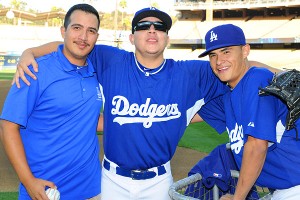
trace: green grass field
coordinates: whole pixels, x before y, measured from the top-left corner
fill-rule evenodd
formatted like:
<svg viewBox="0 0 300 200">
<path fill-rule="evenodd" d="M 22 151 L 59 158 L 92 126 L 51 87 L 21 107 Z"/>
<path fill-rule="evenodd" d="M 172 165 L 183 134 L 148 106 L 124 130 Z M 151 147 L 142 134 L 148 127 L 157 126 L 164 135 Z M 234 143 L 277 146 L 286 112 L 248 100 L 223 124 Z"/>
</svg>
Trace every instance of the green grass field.
<svg viewBox="0 0 300 200">
<path fill-rule="evenodd" d="M 200 122 L 202 123 L 198 123 L 190 124 L 187 128 L 187 129 L 185 133 L 181 139 L 178 146 L 193 149 L 202 152 L 210 153 L 217 145 L 221 144 L 226 143 L 229 141 L 227 132 L 220 135 L 212 128 L 206 123 L 204 122 Z"/>
<path fill-rule="evenodd" d="M 222 135 L 217 134 L 217 132 L 204 122 L 200 122 L 202 123 L 198 123 L 190 124 L 187 129 L 180 141 L 178 146 L 193 149 L 201 152 L 205 152 L 208 153 L 214 149 L 217 145 L 228 142 L 228 136 L 226 133 L 220 134 Z M 18 196 L 18 192 L 4 192 L 0 193 L 0 200 L 16 200 Z M 14 72 L 5 72 L 1 71 L 0 74 L 0 80 L 12 80 Z"/>
<path fill-rule="evenodd" d="M 11 71 L 13 70 L 2 70 L 4 71 L 0 71 L 0 80 L 12 80 L 13 76 L 14 76 L 15 70 Z"/>
<path fill-rule="evenodd" d="M 18 192 L 4 192 L 0 193 L 0 200 L 17 200 L 18 198 Z"/>
</svg>

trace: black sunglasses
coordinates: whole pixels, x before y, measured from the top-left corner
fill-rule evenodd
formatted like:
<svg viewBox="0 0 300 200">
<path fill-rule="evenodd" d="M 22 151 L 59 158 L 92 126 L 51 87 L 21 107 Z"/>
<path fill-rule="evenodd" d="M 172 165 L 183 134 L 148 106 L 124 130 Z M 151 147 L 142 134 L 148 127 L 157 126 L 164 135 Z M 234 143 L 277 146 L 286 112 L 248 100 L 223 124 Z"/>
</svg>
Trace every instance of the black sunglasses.
<svg viewBox="0 0 300 200">
<path fill-rule="evenodd" d="M 154 25 L 155 30 L 166 32 L 168 32 L 167 27 L 163 22 L 159 22 L 145 21 L 140 21 L 142 22 L 138 22 L 136 26 L 134 27 L 134 31 L 147 30 L 149 30 L 152 24 L 153 25 Z"/>
</svg>

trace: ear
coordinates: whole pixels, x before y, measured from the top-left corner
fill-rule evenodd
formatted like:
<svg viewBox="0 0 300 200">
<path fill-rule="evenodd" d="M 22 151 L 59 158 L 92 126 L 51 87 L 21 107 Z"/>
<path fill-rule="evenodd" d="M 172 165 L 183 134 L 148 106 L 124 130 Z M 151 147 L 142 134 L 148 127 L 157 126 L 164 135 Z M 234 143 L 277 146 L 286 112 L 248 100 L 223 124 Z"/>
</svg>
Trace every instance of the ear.
<svg viewBox="0 0 300 200">
<path fill-rule="evenodd" d="M 129 37 L 129 39 L 132 45 L 134 45 L 134 34 L 130 34 Z"/>
<path fill-rule="evenodd" d="M 170 45 L 170 38 L 168 34 L 167 36 L 167 41 L 166 39 L 167 45 L 166 46 Z"/>
<path fill-rule="evenodd" d="M 60 29 L 62 38 L 65 38 L 65 34 L 66 30 L 64 26 L 60 26 L 62 27 Z"/>
<path fill-rule="evenodd" d="M 248 44 L 244 45 L 242 49 L 243 53 L 243 57 L 246 58 L 247 58 L 250 53 L 250 46 L 251 45 Z"/>
</svg>

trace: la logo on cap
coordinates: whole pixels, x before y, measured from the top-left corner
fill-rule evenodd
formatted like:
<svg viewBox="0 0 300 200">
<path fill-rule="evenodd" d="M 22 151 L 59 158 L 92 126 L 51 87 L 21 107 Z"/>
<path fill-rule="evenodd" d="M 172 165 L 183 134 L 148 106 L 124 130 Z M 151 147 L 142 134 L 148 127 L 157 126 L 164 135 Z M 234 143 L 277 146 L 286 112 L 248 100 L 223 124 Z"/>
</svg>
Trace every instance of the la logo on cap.
<svg viewBox="0 0 300 200">
<path fill-rule="evenodd" d="M 218 40 L 217 35 L 218 34 L 215 34 L 212 30 L 210 33 L 210 42 L 212 42 L 216 40 Z"/>
</svg>

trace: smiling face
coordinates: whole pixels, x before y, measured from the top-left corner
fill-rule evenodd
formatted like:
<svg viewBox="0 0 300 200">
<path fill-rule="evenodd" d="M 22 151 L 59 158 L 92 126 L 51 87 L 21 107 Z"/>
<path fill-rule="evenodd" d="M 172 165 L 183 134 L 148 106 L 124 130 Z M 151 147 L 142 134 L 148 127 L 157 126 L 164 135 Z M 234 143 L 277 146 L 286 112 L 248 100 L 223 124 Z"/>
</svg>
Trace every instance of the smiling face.
<svg viewBox="0 0 300 200">
<path fill-rule="evenodd" d="M 143 30 L 139 30 L 130 35 L 130 40 L 133 45 L 135 45 L 136 51 L 137 56 L 141 55 L 146 56 L 163 56 L 164 49 L 165 49 L 169 41 L 169 37 L 167 33 L 167 32 L 160 30 L 156 30 L 153 24 L 152 24 L 149 29 Z M 155 17 L 147 17 L 139 21 L 142 22 L 147 22 L 145 21 L 152 22 L 161 22 L 161 20 Z"/>
<path fill-rule="evenodd" d="M 97 40 L 98 36 L 98 31 L 99 23 L 97 17 L 93 14 L 89 13 L 79 10 L 75 10 L 70 17 L 70 22 L 66 28 L 62 27 L 61 30 L 62 37 L 64 38 L 64 47 L 63 52 L 66 57 L 71 63 L 76 65 L 83 66 L 85 63 L 86 58 L 93 48 Z"/>
<path fill-rule="evenodd" d="M 218 49 L 214 50 L 209 53 L 209 58 L 211 66 L 213 71 L 218 77 L 221 81 L 226 82 L 228 83 L 231 88 L 234 88 L 238 83 L 247 71 L 249 67 L 247 63 L 247 57 L 249 54 L 250 50 L 250 46 L 247 44 L 243 46 L 231 46 Z"/>
</svg>

